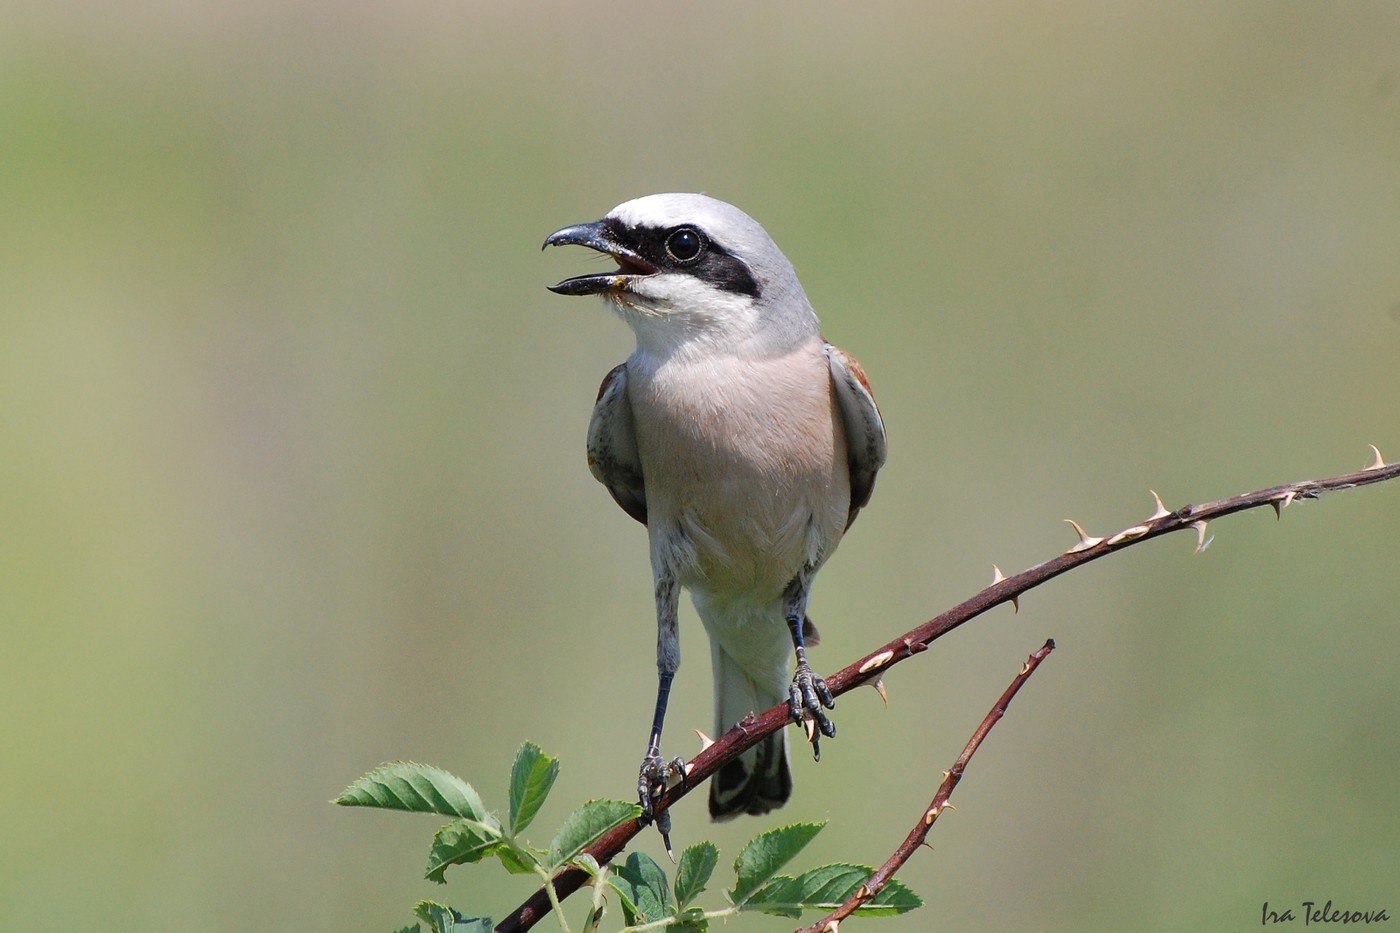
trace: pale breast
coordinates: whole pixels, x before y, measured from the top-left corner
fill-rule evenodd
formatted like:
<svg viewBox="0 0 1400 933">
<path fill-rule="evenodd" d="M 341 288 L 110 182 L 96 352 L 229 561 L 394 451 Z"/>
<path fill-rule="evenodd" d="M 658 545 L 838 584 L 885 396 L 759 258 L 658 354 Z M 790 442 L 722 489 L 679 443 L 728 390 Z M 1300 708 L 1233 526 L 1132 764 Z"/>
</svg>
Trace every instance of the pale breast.
<svg viewBox="0 0 1400 933">
<path fill-rule="evenodd" d="M 649 527 L 654 549 L 661 547 L 686 586 L 717 592 L 780 591 L 804 564 L 818 565 L 834 550 L 844 528 L 849 502 L 849 479 L 844 437 L 832 394 L 826 361 L 819 342 L 784 356 L 757 360 L 722 358 L 703 362 L 629 363 L 629 390 L 646 488 Z"/>
</svg>

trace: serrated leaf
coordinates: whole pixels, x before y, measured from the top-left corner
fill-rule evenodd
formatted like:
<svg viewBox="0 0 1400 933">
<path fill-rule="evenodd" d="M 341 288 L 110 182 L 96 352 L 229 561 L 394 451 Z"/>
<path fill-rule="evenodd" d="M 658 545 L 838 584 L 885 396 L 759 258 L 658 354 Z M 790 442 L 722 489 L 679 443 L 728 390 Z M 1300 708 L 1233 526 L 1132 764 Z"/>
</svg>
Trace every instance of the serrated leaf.
<svg viewBox="0 0 1400 933">
<path fill-rule="evenodd" d="M 636 804 L 614 799 L 597 799 L 586 803 L 572 812 L 552 842 L 548 857 L 549 867 L 553 868 L 576 855 L 610 829 L 625 820 L 638 818 L 641 814 L 641 808 Z"/>
<path fill-rule="evenodd" d="M 571 861 L 571 862 L 589 874 L 590 878 L 597 879 L 603 871 L 602 867 L 595 857 L 587 853 L 583 853 Z"/>
<path fill-rule="evenodd" d="M 676 902 L 679 907 L 684 908 L 705 888 L 717 864 L 719 853 L 718 849 L 712 842 L 703 841 L 685 849 L 680 858 L 674 889 Z"/>
<path fill-rule="evenodd" d="M 465 917 L 453 908 L 434 902 L 424 900 L 415 905 L 414 914 L 427 923 L 432 933 L 492 933 L 492 923 L 488 918 L 472 917 Z"/>
<path fill-rule="evenodd" d="M 814 838 L 827 823 L 798 823 L 780 827 L 757 836 L 747 844 L 736 859 L 734 865 L 736 880 L 735 886 L 729 893 L 733 903 L 741 905 Z"/>
<path fill-rule="evenodd" d="M 559 771 L 559 760 L 543 754 L 539 747 L 530 742 L 525 742 L 520 748 L 513 764 L 509 794 L 510 818 L 510 831 L 512 835 L 518 834 L 528 826 L 549 794 Z"/>
<path fill-rule="evenodd" d="M 492 854 L 503 845 L 502 837 L 489 826 L 469 820 L 457 820 L 442 827 L 435 835 L 426 870 L 426 878 L 439 883 L 445 883 L 444 873 L 448 866 L 476 862 Z"/>
<path fill-rule="evenodd" d="M 837 862 L 815 868 L 795 877 L 777 876 L 751 895 L 741 908 L 793 918 L 797 918 L 804 909 L 832 910 L 844 903 L 875 872 L 871 867 Z M 856 910 L 856 914 L 866 916 L 890 916 L 904 913 L 921 906 L 923 902 L 915 893 L 897 879 L 890 879 L 876 896 Z"/>
<path fill-rule="evenodd" d="M 501 845 L 493 851 L 510 874 L 531 874 L 535 872 L 537 861 L 532 854 L 522 847 L 513 844 L 508 840 L 503 839 Z"/>
<path fill-rule="evenodd" d="M 800 918 L 800 909 L 792 904 L 786 888 L 795 881 L 793 877 L 779 874 L 772 877 L 756 891 L 751 893 L 748 899 L 740 905 L 740 911 L 755 911 L 793 918 Z"/>
<path fill-rule="evenodd" d="M 653 859 L 642 853 L 631 853 L 622 867 L 615 867 L 609 882 L 619 894 L 623 907 L 625 920 L 630 925 L 649 923 L 675 914 L 675 903 L 664 871 Z"/>
<path fill-rule="evenodd" d="M 339 805 L 372 807 L 417 812 L 428 812 L 486 822 L 491 822 L 479 795 L 470 784 L 442 769 L 412 762 L 391 762 L 380 766 L 353 782 L 334 802 Z"/>
<path fill-rule="evenodd" d="M 615 872 L 608 878 L 608 884 L 618 895 L 623 913 L 624 925 L 631 926 L 638 924 L 639 909 L 633 899 L 634 893 L 630 884 L 624 881 L 620 883 Z"/>
</svg>

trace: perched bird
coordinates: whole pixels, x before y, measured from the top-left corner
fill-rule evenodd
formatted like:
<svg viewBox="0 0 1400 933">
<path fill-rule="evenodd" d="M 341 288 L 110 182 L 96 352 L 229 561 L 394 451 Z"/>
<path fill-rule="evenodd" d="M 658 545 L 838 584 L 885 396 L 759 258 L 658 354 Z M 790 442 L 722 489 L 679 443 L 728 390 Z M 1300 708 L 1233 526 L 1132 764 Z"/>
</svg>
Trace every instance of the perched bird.
<svg viewBox="0 0 1400 933">
<path fill-rule="evenodd" d="M 750 714 L 787 699 L 794 722 L 808 721 L 815 754 L 819 734 L 834 738 L 835 728 L 822 709 L 835 706 L 830 691 L 809 664 L 806 650 L 817 638 L 806 612 L 812 580 L 869 498 L 886 454 L 884 425 L 857 360 L 820 337 L 817 318 L 790 263 L 759 223 L 731 205 L 697 193 L 651 195 L 621 204 L 600 221 L 570 226 L 549 235 L 544 246 L 579 244 L 613 257 L 618 269 L 569 278 L 549 288 L 560 295 L 599 295 L 632 327 L 638 344 L 630 357 L 605 376 L 586 437 L 589 468 L 623 509 L 648 529 L 657 615 L 659 684 L 652 728 L 637 787 L 648 817 L 683 761 L 661 757 L 660 740 L 669 691 L 679 664 L 678 599 L 681 587 L 688 590 L 711 642 L 717 736 Z M 710 787 L 709 810 L 714 819 L 767 812 L 787 801 L 792 787 L 784 735 L 779 731 L 718 771 Z M 656 822 L 666 838 L 670 823 L 664 812 Z M 789 654 L 796 656 L 796 675 L 789 678 Z"/>
</svg>

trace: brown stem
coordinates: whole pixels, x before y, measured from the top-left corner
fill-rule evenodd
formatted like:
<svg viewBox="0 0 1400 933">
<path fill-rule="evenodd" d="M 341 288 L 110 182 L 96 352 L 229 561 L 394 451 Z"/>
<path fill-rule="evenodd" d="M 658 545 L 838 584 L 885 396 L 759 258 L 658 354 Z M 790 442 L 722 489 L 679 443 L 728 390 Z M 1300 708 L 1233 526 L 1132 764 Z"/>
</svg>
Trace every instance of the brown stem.
<svg viewBox="0 0 1400 933">
<path fill-rule="evenodd" d="M 1284 484 L 1199 505 L 1186 505 L 1172 512 L 1164 512 L 1104 539 L 1086 539 L 1059 556 L 993 584 L 968 599 L 870 653 L 826 679 L 834 697 L 877 680 L 886 669 L 923 651 L 935 640 L 984 613 L 1069 570 L 1151 538 L 1195 527 L 1204 542 L 1204 523 L 1229 514 L 1268 505 L 1280 511 L 1295 500 L 1318 498 L 1322 493 L 1373 484 L 1400 477 L 1400 462 L 1323 479 Z M 790 722 L 786 700 L 760 714 L 745 718 L 687 764 L 687 782 L 669 790 L 659 808 L 668 808 L 729 761 Z M 601 864 L 609 863 L 647 823 L 634 819 L 611 829 L 586 850 Z M 496 927 L 498 933 L 526 931 L 548 913 L 551 904 L 543 887 Z M 572 867 L 562 870 L 552 881 L 557 896 L 562 900 L 578 890 L 590 877 L 584 870 Z"/>
<path fill-rule="evenodd" d="M 1052 638 L 1040 649 L 1030 655 L 1022 668 L 977 728 L 951 769 L 945 773 L 944 778 L 932 801 L 900 845 L 885 863 L 844 902 L 834 911 L 811 926 L 801 929 L 797 933 L 835 933 L 840 922 L 880 893 L 888 882 L 924 842 L 934 823 L 941 814 L 971 759 L 993 727 L 1004 715 L 1010 702 L 1039 665 L 1056 648 Z"/>
</svg>

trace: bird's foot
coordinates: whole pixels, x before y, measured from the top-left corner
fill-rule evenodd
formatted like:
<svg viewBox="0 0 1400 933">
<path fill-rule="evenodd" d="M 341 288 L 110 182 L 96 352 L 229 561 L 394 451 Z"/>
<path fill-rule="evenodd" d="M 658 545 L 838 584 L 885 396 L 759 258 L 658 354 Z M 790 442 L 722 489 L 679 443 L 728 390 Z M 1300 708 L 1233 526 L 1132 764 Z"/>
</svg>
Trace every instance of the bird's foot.
<svg viewBox="0 0 1400 933">
<path fill-rule="evenodd" d="M 674 859 L 670 839 L 671 821 L 668 809 L 658 812 L 658 808 L 667 790 L 675 783 L 683 783 L 686 777 L 685 762 L 679 757 L 666 761 L 661 756 L 658 749 L 652 748 L 644 758 L 639 770 L 638 787 L 639 800 L 644 819 L 653 820 L 661 836 L 667 852 Z"/>
<path fill-rule="evenodd" d="M 837 729 L 821 708 L 834 709 L 834 698 L 824 679 L 812 671 L 809 665 L 800 662 L 789 690 L 789 714 L 795 723 L 804 727 L 813 748 L 814 759 L 820 760 L 819 735 L 834 739 Z"/>
</svg>

